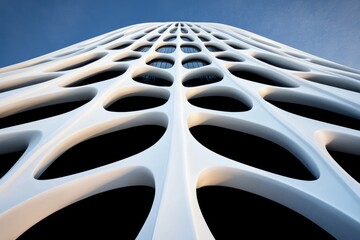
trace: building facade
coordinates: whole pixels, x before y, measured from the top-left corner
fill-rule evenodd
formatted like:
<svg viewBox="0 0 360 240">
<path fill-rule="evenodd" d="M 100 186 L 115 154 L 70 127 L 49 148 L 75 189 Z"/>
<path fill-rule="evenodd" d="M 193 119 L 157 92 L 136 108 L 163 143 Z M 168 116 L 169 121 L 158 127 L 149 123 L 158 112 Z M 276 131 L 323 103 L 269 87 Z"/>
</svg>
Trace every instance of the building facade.
<svg viewBox="0 0 360 240">
<path fill-rule="evenodd" d="M 360 71 L 306 53 L 247 31 L 223 24 L 211 23 L 168 22 L 140 24 L 119 29 L 28 61 L 0 69 L 0 203 L 0 239 L 49 239 L 91 236 L 99 233 L 106 237 L 134 239 L 221 239 L 268 236 L 283 238 L 298 237 L 323 239 L 327 238 L 350 239 L 360 235 Z"/>
</svg>

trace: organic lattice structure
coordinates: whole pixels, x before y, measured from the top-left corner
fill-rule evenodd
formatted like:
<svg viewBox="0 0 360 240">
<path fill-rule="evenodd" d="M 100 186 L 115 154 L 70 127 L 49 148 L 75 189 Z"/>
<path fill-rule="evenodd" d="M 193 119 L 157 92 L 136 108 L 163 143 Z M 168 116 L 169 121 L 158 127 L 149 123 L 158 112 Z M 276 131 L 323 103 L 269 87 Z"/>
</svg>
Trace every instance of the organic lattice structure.
<svg viewBox="0 0 360 240">
<path fill-rule="evenodd" d="M 30 238 L 37 231 L 47 239 L 53 239 L 64 234 L 84 236 L 86 232 L 93 233 L 97 227 L 106 226 L 101 234 L 120 234 L 125 237 L 143 239 L 219 239 L 231 236 L 236 239 L 247 234 L 277 236 L 289 231 L 296 236 L 303 234 L 311 239 L 313 234 L 344 239 L 360 236 L 360 158 L 360 71 L 325 60 L 243 30 L 222 24 L 175 22 L 139 24 L 114 31 L 28 61 L 0 69 L 0 206 L 0 239 Z M 280 209 L 289 212 L 294 219 L 280 216 Z M 51 221 L 57 216 L 60 220 L 51 231 Z M 81 231 L 81 221 L 91 219 Z M 102 200 L 97 198 L 111 193 L 116 194 Z M 264 226 L 259 223 L 269 215 Z M 290 226 L 297 218 L 301 223 Z M 84 210 L 76 210 L 83 202 Z M 77 213 L 68 216 L 66 211 Z M 276 213 L 266 212 L 274 208 Z"/>
</svg>

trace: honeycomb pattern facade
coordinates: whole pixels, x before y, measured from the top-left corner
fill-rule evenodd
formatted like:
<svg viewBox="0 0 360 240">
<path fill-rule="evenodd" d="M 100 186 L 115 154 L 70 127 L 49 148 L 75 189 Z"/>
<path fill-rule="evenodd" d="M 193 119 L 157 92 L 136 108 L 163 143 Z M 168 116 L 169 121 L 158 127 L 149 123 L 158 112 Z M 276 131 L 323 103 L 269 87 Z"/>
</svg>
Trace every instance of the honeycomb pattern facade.
<svg viewBox="0 0 360 240">
<path fill-rule="evenodd" d="M 223 186 L 246 191 L 273 201 L 304 216 L 336 238 L 349 239 L 360 235 L 360 189 L 359 185 L 360 125 L 360 71 L 319 58 L 241 29 L 221 24 L 211 23 L 168 22 L 140 24 L 119 29 L 40 57 L 0 69 L 0 158 L 3 175 L 0 181 L 0 239 L 15 239 L 38 222 L 55 212 L 91 196 L 111 190 L 134 186 L 148 186 L 155 190 L 150 210 L 136 237 L 140 239 L 210 239 L 217 238 L 204 217 L 198 201 L 197 190 L 207 186 Z M 270 153 L 275 148 L 293 158 L 295 171 L 287 159 Z M 111 143 L 120 136 L 105 137 L 118 132 L 126 137 L 119 145 Z M 102 138 L 93 145 L 86 145 L 74 155 L 77 147 L 92 140 Z M 67 154 L 71 157 L 67 160 L 61 158 Z M 56 166 L 62 161 L 69 165 Z M 90 157 L 96 160 L 90 164 Z"/>
</svg>

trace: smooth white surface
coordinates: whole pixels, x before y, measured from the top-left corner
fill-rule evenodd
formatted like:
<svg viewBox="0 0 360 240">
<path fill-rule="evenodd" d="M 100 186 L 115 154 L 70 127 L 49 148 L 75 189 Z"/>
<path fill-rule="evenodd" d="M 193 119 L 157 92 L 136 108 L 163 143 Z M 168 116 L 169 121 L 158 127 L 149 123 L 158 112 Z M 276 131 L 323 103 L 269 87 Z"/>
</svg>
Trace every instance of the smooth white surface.
<svg viewBox="0 0 360 240">
<path fill-rule="evenodd" d="M 0 93 L 0 118 L 19 111 L 48 103 L 61 97 L 74 100 L 91 95 L 95 96 L 89 103 L 75 110 L 58 116 L 8 128 L 0 129 L 0 143 L 11 137 L 15 146 L 25 141 L 29 143 L 28 149 L 8 173 L 0 179 L 0 239 L 15 239 L 34 224 L 52 213 L 76 201 L 106 190 L 140 184 L 155 187 L 156 193 L 151 211 L 137 239 L 213 239 L 212 234 L 208 228 L 197 203 L 196 188 L 208 185 L 228 186 L 248 191 L 274 200 L 304 215 L 321 226 L 337 238 L 350 239 L 360 235 L 360 192 L 359 183 L 349 176 L 331 157 L 325 149 L 326 145 L 332 143 L 355 154 L 359 154 L 360 138 L 359 131 L 305 118 L 277 109 L 262 99 L 269 94 L 280 93 L 290 100 L 293 95 L 304 96 L 310 103 L 316 99 L 333 102 L 337 111 L 360 118 L 360 93 L 301 79 L 314 74 L 329 76 L 334 82 L 338 78 L 344 81 L 343 85 L 355 89 L 360 89 L 360 75 L 359 71 L 335 64 L 234 27 L 212 23 L 197 23 L 200 33 L 196 34 L 185 24 L 188 34 L 182 34 L 179 25 L 176 40 L 169 43 L 176 44 L 176 50 L 170 54 L 162 54 L 155 51 L 169 34 L 175 23 L 162 34 L 158 34 L 158 30 L 170 23 L 145 23 L 117 30 L 26 62 L 0 69 L 0 89 L 28 81 L 33 76 L 54 75 L 58 78 L 37 84 Z M 227 159 L 205 148 L 190 133 L 189 128 L 204 123 L 246 132 L 275 142 L 299 156 L 318 179 L 314 181 L 302 181 L 278 175 Z M 70 147 L 93 136 L 142 124 L 157 124 L 167 128 L 163 137 L 154 145 L 146 150 L 127 159 L 73 175 L 45 181 L 36 179 L 55 158 Z M 209 92 L 230 93 L 253 108 L 246 112 L 223 112 L 204 109 L 193 106 L 186 100 L 192 96 Z M 146 91 L 155 96 L 169 96 L 167 103 L 159 107 L 140 111 L 121 113 L 107 112 L 103 107 L 118 98 L 139 91 Z M 285 89 L 239 79 L 228 72 L 230 68 L 253 69 L 297 87 Z M 82 87 L 68 88 L 61 87 L 83 77 L 102 70 L 127 65 L 127 72 L 114 79 Z M 224 75 L 223 80 L 213 84 L 190 88 L 182 86 L 182 80 L 193 74 L 211 69 Z M 157 87 L 134 82 L 131 78 L 148 70 L 171 76 L 174 84 L 170 87 Z M 150 44 L 147 40 L 156 35 L 161 35 L 148 52 L 140 52 L 141 58 L 128 62 L 113 62 L 142 44 Z M 197 69 L 185 69 L 181 61 L 191 55 L 209 59 L 210 65 Z M 190 44 L 180 39 L 181 35 L 190 35 L 202 52 L 191 54 L 182 53 L 180 44 Z M 145 64 L 156 57 L 165 55 L 176 63 L 169 69 L 161 69 Z M 54 70 L 77 63 L 93 56 L 104 56 L 99 60 L 80 68 L 70 70 L 63 74 Z M 257 60 L 255 56 L 261 56 L 296 67 L 301 71 L 294 71 L 276 67 Z M 211 42 L 225 49 L 225 52 L 209 52 L 197 35 L 207 36 Z M 126 42 L 145 31 L 152 30 L 128 47 L 120 50 L 107 50 L 119 43 Z M 216 55 L 235 55 L 244 62 L 228 62 L 217 59 Z M 223 42 L 239 43 L 246 50 L 236 50 Z M 229 40 L 219 40 L 211 34 L 218 34 Z M 9 151 L 8 146 L 0 145 L 0 152 Z M 302 55 L 301 59 L 291 55 Z M 119 40 L 113 36 L 122 36 Z"/>
</svg>

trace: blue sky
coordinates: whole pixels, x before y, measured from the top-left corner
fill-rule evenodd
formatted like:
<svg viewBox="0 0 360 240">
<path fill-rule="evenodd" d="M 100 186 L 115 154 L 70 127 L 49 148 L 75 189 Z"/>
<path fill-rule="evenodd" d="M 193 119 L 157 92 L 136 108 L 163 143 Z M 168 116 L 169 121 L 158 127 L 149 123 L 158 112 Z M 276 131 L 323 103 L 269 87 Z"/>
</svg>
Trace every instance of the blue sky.
<svg viewBox="0 0 360 240">
<path fill-rule="evenodd" d="M 0 68 L 39 56 L 116 29 L 137 23 L 159 21 L 182 21 L 217 22 L 232 25 L 261 35 L 290 46 L 344 65 L 360 69 L 360 0 L 221 0 L 184 0 L 180 1 L 162 0 L 143 1 L 113 0 L 0 0 Z"/>
</svg>

